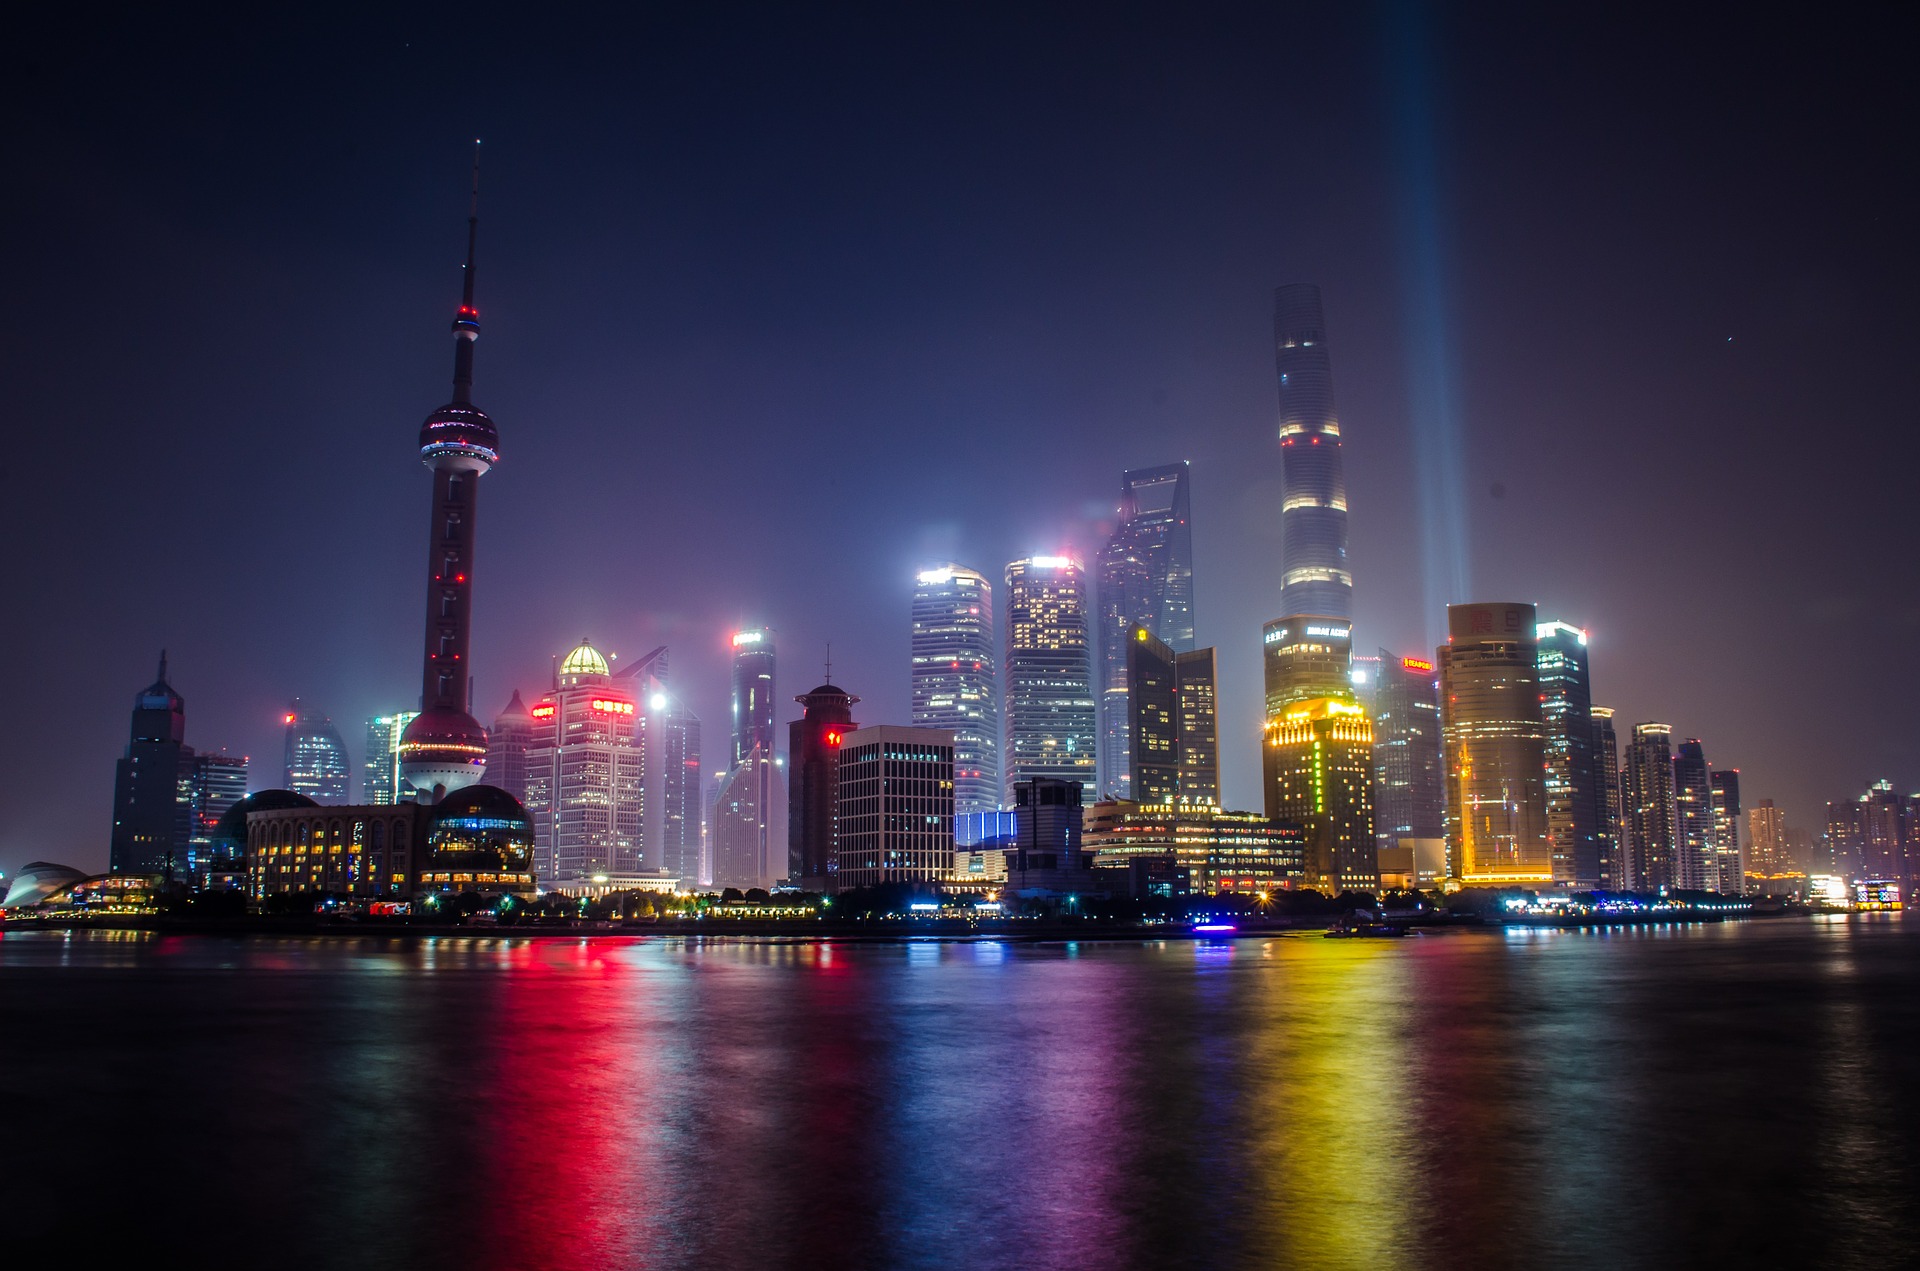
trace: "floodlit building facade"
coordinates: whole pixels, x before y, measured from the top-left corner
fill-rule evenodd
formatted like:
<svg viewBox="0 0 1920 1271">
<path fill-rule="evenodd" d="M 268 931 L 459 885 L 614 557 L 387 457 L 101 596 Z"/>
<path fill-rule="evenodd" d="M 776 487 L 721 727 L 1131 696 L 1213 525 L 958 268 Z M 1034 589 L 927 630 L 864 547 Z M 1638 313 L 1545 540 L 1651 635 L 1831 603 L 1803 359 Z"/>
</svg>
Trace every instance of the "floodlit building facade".
<svg viewBox="0 0 1920 1271">
<path fill-rule="evenodd" d="M 1330 896 L 1347 891 L 1372 891 L 1379 887 L 1378 857 L 1371 801 L 1374 735 L 1364 707 L 1348 695 L 1294 703 L 1268 723 L 1264 751 L 1267 820 L 1300 826 L 1304 831 L 1304 863 L 1300 885 Z"/>
<path fill-rule="evenodd" d="M 1078 781 L 1090 794 L 1096 781 L 1096 722 L 1085 576 L 1078 562 L 1063 556 L 1037 556 L 1010 563 L 1006 572 L 1008 625 L 1004 683 L 1006 739 L 1004 777 L 1010 802 L 1014 786 L 1023 781 L 1043 778 Z"/>
<path fill-rule="evenodd" d="M 1545 726 L 1541 708 L 1534 605 L 1513 603 L 1481 603 L 1448 606 L 1449 642 L 1437 650 L 1447 787 L 1447 846 L 1453 874 L 1469 886 L 1544 884 L 1554 879 L 1547 815 Z"/>
<path fill-rule="evenodd" d="M 362 766 L 362 801 L 370 805 L 395 803 L 403 798 L 411 801 L 415 793 L 400 775 L 400 745 L 406 727 L 419 713 L 414 711 L 401 711 L 374 717 L 367 721 L 365 755 Z"/>
<path fill-rule="evenodd" d="M 989 579 L 976 571 L 951 564 L 917 573 L 911 613 L 911 721 L 914 726 L 954 732 L 956 808 L 964 815 L 998 810 L 1002 801 L 999 675 L 993 595 Z"/>
<path fill-rule="evenodd" d="M 1209 807 L 1144 806 L 1130 801 L 1102 801 L 1086 811 L 1081 850 L 1092 855 L 1095 870 L 1126 867 L 1135 860 L 1158 860 L 1186 876 L 1188 890 L 1199 895 L 1267 893 L 1300 885 L 1306 866 L 1306 831 L 1299 825 L 1274 823 L 1262 814 Z"/>
<path fill-rule="evenodd" d="M 553 890 L 604 875 L 637 875 L 643 871 L 642 836 L 645 813 L 645 751 L 636 734 L 637 703 L 631 691 L 613 677 L 609 661 L 585 640 L 558 664 L 552 691 L 531 708 L 532 734 L 527 755 L 527 807 L 535 834 L 535 868 L 542 884 Z"/>
<path fill-rule="evenodd" d="M 1599 830 L 1601 795 L 1594 745 L 1587 631 L 1554 620 L 1536 625 L 1537 658 L 1546 755 L 1545 785 L 1554 882 L 1589 890 L 1601 885 Z"/>
</svg>

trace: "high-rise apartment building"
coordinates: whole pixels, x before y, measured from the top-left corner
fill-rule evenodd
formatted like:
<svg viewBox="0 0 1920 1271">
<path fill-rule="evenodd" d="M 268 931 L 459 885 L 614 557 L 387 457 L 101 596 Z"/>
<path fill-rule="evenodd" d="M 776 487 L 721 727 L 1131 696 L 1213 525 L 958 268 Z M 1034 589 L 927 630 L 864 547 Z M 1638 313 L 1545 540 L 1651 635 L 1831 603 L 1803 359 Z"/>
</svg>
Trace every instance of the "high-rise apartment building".
<svg viewBox="0 0 1920 1271">
<path fill-rule="evenodd" d="M 451 327 L 456 341 L 451 401 L 428 415 L 419 432 L 420 460 L 433 474 L 428 556 L 421 712 L 406 728 L 401 743 L 401 777 L 428 803 L 478 782 L 485 772 L 486 732 L 469 711 L 473 668 L 470 649 L 479 478 L 498 462 L 498 431 L 489 417 L 471 402 L 474 346 L 480 330 L 474 297 L 479 171 L 476 147 L 462 300 Z"/>
<path fill-rule="evenodd" d="M 841 890 L 891 883 L 936 883 L 950 875 L 954 862 L 954 738 L 949 731 L 933 729 L 872 726 L 845 733 L 834 769 L 837 778 L 834 888 Z"/>
<path fill-rule="evenodd" d="M 320 804 L 347 804 L 349 795 L 350 765 L 346 749 L 330 718 L 305 708 L 296 698 L 284 718 L 284 755 L 282 788 L 313 799 Z"/>
<path fill-rule="evenodd" d="M 1371 891 L 1380 885 L 1372 803 L 1374 733 L 1364 707 L 1347 695 L 1294 703 L 1267 724 L 1264 752 L 1265 811 L 1269 821 L 1298 825 L 1305 831 L 1302 885 L 1330 896 L 1346 891 Z"/>
<path fill-rule="evenodd" d="M 1004 681 L 1006 738 L 1004 775 L 1009 801 L 1014 784 L 1038 778 L 1079 781 L 1090 795 L 1096 779 L 1095 744 L 1096 725 L 1085 579 L 1080 564 L 1064 556 L 1038 556 L 1011 562 L 1006 571 L 1008 626 Z"/>
<path fill-rule="evenodd" d="M 487 783 L 505 791 L 524 804 L 527 794 L 527 767 L 534 729 L 534 721 L 519 692 L 515 688 L 508 704 L 496 717 L 489 733 L 485 769 Z"/>
<path fill-rule="evenodd" d="M 1741 805 L 1738 769 L 1714 771 L 1710 773 L 1711 807 L 1713 826 L 1713 889 L 1728 895 L 1741 895 L 1745 889 L 1745 868 L 1740 837 Z"/>
<path fill-rule="evenodd" d="M 788 877 L 804 890 L 829 891 L 837 889 L 836 804 L 839 786 L 838 767 L 846 738 L 860 727 L 853 720 L 852 707 L 859 699 L 828 682 L 795 699 L 803 706 L 803 717 L 789 724 L 788 773 Z"/>
<path fill-rule="evenodd" d="M 1683 886 L 1680 863 L 1679 828 L 1671 726 L 1649 722 L 1635 725 L 1621 773 L 1627 886 L 1633 890 L 1650 891 Z"/>
<path fill-rule="evenodd" d="M 1545 725 L 1541 702 L 1534 605 L 1514 603 L 1480 603 L 1448 606 L 1449 642 L 1437 651 L 1447 788 L 1446 806 L 1448 859 L 1454 875 L 1468 885 L 1538 884 L 1553 881 L 1553 865 L 1547 818 Z"/>
<path fill-rule="evenodd" d="M 370 718 L 367 723 L 365 755 L 362 766 L 362 802 L 367 805 L 389 805 L 402 800 L 413 801 L 414 791 L 400 776 L 400 745 L 406 727 L 419 712 L 401 711 Z"/>
<path fill-rule="evenodd" d="M 1849 878 L 1873 871 L 1866 869 L 1865 820 L 1865 796 L 1859 798 L 1828 802 L 1827 806 L 1826 827 L 1814 873 L 1828 873 Z"/>
<path fill-rule="evenodd" d="M 1622 824 L 1623 811 L 1619 749 L 1613 721 L 1614 708 L 1594 706 L 1590 711 L 1598 788 L 1596 803 L 1596 832 L 1599 887 L 1611 890 L 1627 890 L 1629 873 L 1624 851 Z"/>
<path fill-rule="evenodd" d="M 184 743 L 184 700 L 168 683 L 166 654 L 162 650 L 156 681 L 134 697 L 129 745 L 116 765 L 112 832 L 110 844 L 110 871 L 116 874 L 169 874 L 191 836 L 190 808 L 185 794 L 190 788 L 193 753 Z"/>
<path fill-rule="evenodd" d="M 911 719 L 914 726 L 948 730 L 954 732 L 956 807 L 960 815 L 996 811 L 1002 800 L 1000 716 L 995 619 L 990 581 L 980 573 L 954 564 L 918 572 L 912 606 L 911 661 Z"/>
<path fill-rule="evenodd" d="M 1676 885 L 1684 889 L 1711 890 L 1718 882 L 1710 771 L 1700 739 L 1684 739 L 1676 748 L 1674 755 L 1674 792 L 1676 812 Z"/>
<path fill-rule="evenodd" d="M 1797 868 L 1789 849 L 1784 814 L 1771 799 L 1761 799 L 1747 813 L 1747 842 L 1746 875 L 1748 889 L 1765 890 L 1766 881 L 1794 873 Z"/>
<path fill-rule="evenodd" d="M 1144 797 L 1130 792 L 1132 730 L 1130 723 L 1128 670 L 1132 629 L 1142 626 L 1178 654 L 1194 648 L 1193 562 L 1188 464 L 1182 462 L 1124 472 L 1117 526 L 1100 557 L 1098 584 L 1100 643 L 1100 733 L 1098 787 L 1124 798 Z"/>
<path fill-rule="evenodd" d="M 1859 803 L 1862 852 L 1862 873 L 1873 878 L 1905 881 L 1908 873 L 1908 801 L 1896 793 L 1888 780 L 1874 782 Z"/>
<path fill-rule="evenodd" d="M 601 875 L 636 875 L 643 871 L 642 835 L 645 811 L 645 751 L 636 735 L 637 703 L 625 682 L 616 682 L 607 659 L 585 640 L 558 664 L 551 692 L 529 710 L 534 725 L 527 754 L 527 796 L 524 802 L 534 827 L 536 875 L 548 890 L 579 886 Z"/>
<path fill-rule="evenodd" d="M 1373 815 L 1376 844 L 1387 849 L 1399 848 L 1405 840 L 1442 840 L 1445 835 L 1445 789 L 1438 684 L 1433 661 L 1423 658 L 1396 656 L 1383 649 L 1380 653 L 1370 696 L 1374 737 Z"/>
<path fill-rule="evenodd" d="M 1589 890 L 1600 885 L 1599 821 L 1602 798 L 1594 748 L 1587 633 L 1562 621 L 1537 623 L 1536 634 L 1540 699 L 1545 732 L 1547 813 L 1555 882 Z"/>
</svg>

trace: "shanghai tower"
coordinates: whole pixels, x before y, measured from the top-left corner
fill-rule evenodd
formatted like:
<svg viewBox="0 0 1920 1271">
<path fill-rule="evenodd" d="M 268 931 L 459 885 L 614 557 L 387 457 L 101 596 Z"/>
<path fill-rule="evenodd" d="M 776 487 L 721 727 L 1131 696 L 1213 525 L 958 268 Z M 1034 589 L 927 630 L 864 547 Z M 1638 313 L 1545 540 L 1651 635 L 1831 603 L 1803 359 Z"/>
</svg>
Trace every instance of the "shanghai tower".
<svg viewBox="0 0 1920 1271">
<path fill-rule="evenodd" d="M 480 330 L 474 300 L 474 255 L 477 236 L 478 152 L 476 147 L 462 303 L 452 324 L 455 346 L 452 400 L 428 416 L 420 430 L 420 458 L 434 475 L 427 559 L 426 614 L 421 714 L 408 725 L 399 744 L 401 775 L 425 801 L 436 802 L 449 792 L 478 783 L 485 770 L 487 733 L 469 711 L 471 610 L 478 479 L 497 462 L 497 432 L 490 418 L 471 402 L 473 348 Z"/>
</svg>

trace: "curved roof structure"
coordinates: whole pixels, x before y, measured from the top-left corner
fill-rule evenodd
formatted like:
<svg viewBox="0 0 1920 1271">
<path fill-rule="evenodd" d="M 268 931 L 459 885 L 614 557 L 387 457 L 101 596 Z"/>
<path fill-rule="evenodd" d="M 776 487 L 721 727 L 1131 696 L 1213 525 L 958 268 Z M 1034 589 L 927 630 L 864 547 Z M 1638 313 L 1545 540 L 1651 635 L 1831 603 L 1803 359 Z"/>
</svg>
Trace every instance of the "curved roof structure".
<svg viewBox="0 0 1920 1271">
<path fill-rule="evenodd" d="M 4 899 L 0 899 L 0 908 L 11 909 L 33 905 L 89 877 L 84 872 L 67 866 L 41 861 L 28 864 L 11 879 Z"/>
<path fill-rule="evenodd" d="M 244 846 L 247 838 L 247 817 L 249 813 L 259 811 L 273 811 L 319 806 L 316 801 L 304 795 L 280 789 L 272 789 L 251 794 L 234 803 L 221 818 L 210 837 L 215 842 L 224 842 Z"/>
<path fill-rule="evenodd" d="M 560 667 L 560 675 L 588 675 L 607 676 L 611 674 L 609 662 L 583 637 L 583 641 L 562 660 Z"/>
</svg>

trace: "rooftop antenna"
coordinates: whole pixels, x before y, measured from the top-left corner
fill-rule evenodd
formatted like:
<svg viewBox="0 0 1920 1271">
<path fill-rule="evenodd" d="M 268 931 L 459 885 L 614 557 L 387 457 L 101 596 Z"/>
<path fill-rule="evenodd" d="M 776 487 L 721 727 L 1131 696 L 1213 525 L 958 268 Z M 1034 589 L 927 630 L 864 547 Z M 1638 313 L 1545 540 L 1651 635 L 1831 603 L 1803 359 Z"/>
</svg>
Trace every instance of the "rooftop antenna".
<svg viewBox="0 0 1920 1271">
<path fill-rule="evenodd" d="M 831 643 L 828 641 L 825 648 L 825 683 L 831 685 Z"/>
<path fill-rule="evenodd" d="M 474 299 L 475 258 L 477 237 L 479 179 L 480 175 L 480 142 L 477 138 L 474 143 L 468 253 L 463 272 L 463 300 L 453 325 L 457 339 L 454 381 L 454 402 L 469 403 L 472 378 L 472 347 L 480 331 Z"/>
</svg>

